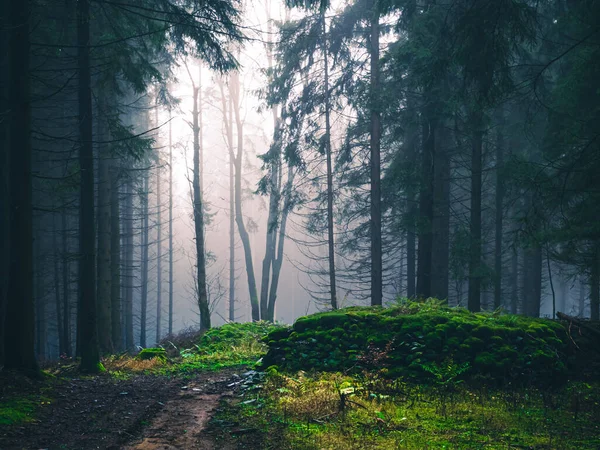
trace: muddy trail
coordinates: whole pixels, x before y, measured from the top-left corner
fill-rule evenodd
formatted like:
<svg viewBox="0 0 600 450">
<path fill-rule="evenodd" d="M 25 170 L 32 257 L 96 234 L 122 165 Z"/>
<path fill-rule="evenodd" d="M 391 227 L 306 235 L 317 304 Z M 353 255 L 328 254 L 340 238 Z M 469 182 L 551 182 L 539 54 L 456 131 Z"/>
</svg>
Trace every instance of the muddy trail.
<svg viewBox="0 0 600 450">
<path fill-rule="evenodd" d="M 125 449 L 129 450 L 180 449 L 213 449 L 236 448 L 235 444 L 225 444 L 220 429 L 207 429 L 210 420 L 221 402 L 233 396 L 232 388 L 240 378 L 233 369 L 219 372 L 201 373 L 190 379 L 170 378 L 142 375 L 125 380 L 117 380 L 104 376 L 61 379 L 47 395 L 51 399 L 46 406 L 42 406 L 34 422 L 18 426 L 0 428 L 0 449 Z M 36 387 L 23 379 L 18 389 L 34 391 Z"/>
</svg>

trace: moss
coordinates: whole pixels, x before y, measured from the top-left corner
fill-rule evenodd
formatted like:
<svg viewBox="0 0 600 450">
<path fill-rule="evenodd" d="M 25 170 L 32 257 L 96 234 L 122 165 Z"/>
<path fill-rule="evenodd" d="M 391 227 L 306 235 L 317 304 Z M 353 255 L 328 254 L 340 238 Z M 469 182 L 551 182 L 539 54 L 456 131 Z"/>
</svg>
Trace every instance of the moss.
<svg viewBox="0 0 600 450">
<path fill-rule="evenodd" d="M 162 348 L 146 348 L 141 351 L 137 356 L 138 359 L 143 360 L 148 360 L 156 358 L 163 360 L 167 359 L 166 351 Z"/>
<path fill-rule="evenodd" d="M 386 361 L 380 363 L 390 365 L 390 373 L 409 378 L 428 376 L 422 365 L 433 363 L 440 363 L 448 357 L 459 363 L 469 363 L 470 371 L 463 376 L 467 379 L 483 376 L 494 378 L 496 382 L 548 385 L 561 382 L 569 364 L 569 343 L 562 325 L 547 320 L 482 313 L 473 314 L 461 308 L 449 308 L 434 300 L 421 304 L 408 302 L 393 308 L 380 308 L 356 307 L 302 317 L 293 326 L 293 333 L 269 334 L 269 350 L 263 361 L 264 366 L 276 364 L 283 370 L 294 371 L 304 369 L 361 371 L 363 355 L 367 355 L 374 347 L 385 354 Z"/>
</svg>

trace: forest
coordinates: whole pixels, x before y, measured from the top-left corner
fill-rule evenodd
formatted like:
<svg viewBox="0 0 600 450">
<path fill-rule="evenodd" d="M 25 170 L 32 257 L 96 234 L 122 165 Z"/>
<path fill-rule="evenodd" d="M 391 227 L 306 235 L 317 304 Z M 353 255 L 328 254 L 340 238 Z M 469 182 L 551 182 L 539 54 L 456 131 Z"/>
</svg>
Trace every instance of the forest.
<svg viewBox="0 0 600 450">
<path fill-rule="evenodd" d="M 589 0 L 5 0 L 0 9 L 0 448 L 394 449 L 457 448 L 600 449 L 600 164 L 600 1 Z"/>
</svg>

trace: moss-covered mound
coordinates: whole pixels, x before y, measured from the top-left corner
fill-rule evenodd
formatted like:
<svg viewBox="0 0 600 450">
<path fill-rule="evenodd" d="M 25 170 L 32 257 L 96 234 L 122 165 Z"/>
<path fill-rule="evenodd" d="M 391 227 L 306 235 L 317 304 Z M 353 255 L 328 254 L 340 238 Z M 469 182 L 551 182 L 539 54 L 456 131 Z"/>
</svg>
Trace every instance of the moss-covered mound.
<svg viewBox="0 0 600 450">
<path fill-rule="evenodd" d="M 407 303 L 393 308 L 355 307 L 302 317 L 290 328 L 271 332 L 265 339 L 270 348 L 263 360 L 263 367 L 276 365 L 283 370 L 306 370 L 358 372 L 379 368 L 384 369 L 388 376 L 422 381 L 435 375 L 445 366 L 463 367 L 462 376 L 467 380 L 526 386 L 531 385 L 544 386 L 563 382 L 567 373 L 569 342 L 565 329 L 560 323 L 542 319 L 535 319 L 512 315 L 483 313 L 473 314 L 461 308 L 449 308 L 430 300 L 426 303 Z"/>
<path fill-rule="evenodd" d="M 139 354 L 137 355 L 137 359 L 142 360 L 150 360 L 155 358 L 163 360 L 167 360 L 167 355 L 165 349 L 161 348 L 146 348 L 141 350 Z"/>
</svg>

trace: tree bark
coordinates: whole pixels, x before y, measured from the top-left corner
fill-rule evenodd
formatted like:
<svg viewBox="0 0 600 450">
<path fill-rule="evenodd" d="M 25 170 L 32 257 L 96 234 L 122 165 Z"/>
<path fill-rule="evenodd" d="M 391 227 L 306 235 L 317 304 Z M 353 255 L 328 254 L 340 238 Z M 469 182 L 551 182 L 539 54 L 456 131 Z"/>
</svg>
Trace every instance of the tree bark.
<svg viewBox="0 0 600 450">
<path fill-rule="evenodd" d="M 35 332 L 36 336 L 36 347 L 38 360 L 46 360 L 47 327 L 45 285 L 44 268 L 41 241 L 37 238 L 34 242 L 35 245 L 34 254 L 35 296 L 35 305 L 36 309 L 35 314 L 36 328 Z"/>
<path fill-rule="evenodd" d="M 111 168 L 111 196 L 110 200 L 111 206 L 110 216 L 111 222 L 111 229 L 110 233 L 111 237 L 111 259 L 110 263 L 111 273 L 111 328 L 112 334 L 111 338 L 114 351 L 122 351 L 123 344 L 121 318 L 122 314 L 121 291 L 121 234 L 120 217 L 119 166 L 114 161 Z"/>
<path fill-rule="evenodd" d="M 431 291 L 431 296 L 447 302 L 449 282 L 449 254 L 450 220 L 450 161 L 448 153 L 448 132 L 442 124 L 437 130 L 434 155 L 433 182 L 433 207 L 432 234 Z"/>
<path fill-rule="evenodd" d="M 242 189 L 241 185 L 242 177 L 242 164 L 244 148 L 243 143 L 243 123 L 241 119 L 240 108 L 240 87 L 239 73 L 235 72 L 231 75 L 230 84 L 230 94 L 233 98 L 233 107 L 237 132 L 237 154 L 234 158 L 235 178 L 235 219 L 244 250 L 247 279 L 250 299 L 252 321 L 260 321 L 260 313 L 255 276 L 254 272 L 251 246 L 249 236 L 244 223 L 244 218 L 242 208 Z"/>
<path fill-rule="evenodd" d="M 235 184 L 234 169 L 235 164 L 233 156 L 232 142 L 229 142 L 230 149 L 229 168 L 229 178 L 230 182 L 229 191 L 229 319 L 231 322 L 235 321 L 235 205 L 235 199 L 234 188 Z M 230 131 L 233 125 L 232 114 L 232 109 L 230 106 L 229 110 L 229 129 Z M 226 118 L 223 120 L 227 121 L 228 119 Z"/>
<path fill-rule="evenodd" d="M 518 251 L 515 245 L 512 251 L 511 258 L 511 295 L 510 312 L 513 314 L 517 314 L 518 300 L 519 295 L 518 290 Z"/>
<path fill-rule="evenodd" d="M 161 335 L 162 307 L 162 243 L 161 198 L 161 171 L 160 150 L 157 149 L 156 185 L 157 215 L 157 294 L 156 317 L 156 343 L 160 343 Z M 159 127 L 158 112 L 158 100 L 157 102 L 155 112 L 155 126 Z"/>
<path fill-rule="evenodd" d="M 431 102 L 426 95 L 426 103 L 423 108 L 422 119 L 422 150 L 421 173 L 421 187 L 419 201 L 418 246 L 418 259 L 417 276 L 416 297 L 427 298 L 431 296 L 431 281 L 433 238 L 432 230 L 433 222 L 434 171 L 437 122 L 433 113 Z"/>
<path fill-rule="evenodd" d="M 596 321 L 600 320 L 600 244 L 595 244 L 594 253 L 592 259 L 592 263 L 590 281 L 590 319 Z"/>
<path fill-rule="evenodd" d="M 381 171 L 380 150 L 381 126 L 379 90 L 380 75 L 379 60 L 379 19 L 378 0 L 373 0 L 371 13 L 370 48 L 370 90 L 371 100 L 370 149 L 370 211 L 371 219 L 370 223 L 371 245 L 371 305 L 381 305 L 383 291 L 382 255 L 381 192 L 381 184 L 380 175 Z"/>
<path fill-rule="evenodd" d="M 124 220 L 125 247 L 124 252 L 124 270 L 125 284 L 124 307 L 125 343 L 126 350 L 130 351 L 134 348 L 135 344 L 133 326 L 133 306 L 134 260 L 134 235 L 133 212 L 133 184 L 131 178 L 131 174 L 127 174 Z"/>
<path fill-rule="evenodd" d="M 92 107 L 90 61 L 90 10 L 89 0 L 78 0 L 77 5 L 77 32 L 79 85 L 78 90 L 79 118 L 79 133 L 80 145 L 79 154 L 80 172 L 80 209 L 79 232 L 80 246 L 78 329 L 81 360 L 80 367 L 81 372 L 96 373 L 101 369 L 97 335 L 96 297 L 95 248 L 94 191 L 94 162 L 92 142 Z"/>
<path fill-rule="evenodd" d="M 579 289 L 579 293 L 578 316 L 582 318 L 585 316 L 585 305 L 586 289 L 586 285 L 585 281 L 583 277 L 582 278 L 581 276 L 579 285 L 580 285 Z"/>
<path fill-rule="evenodd" d="M 10 260 L 9 250 L 10 246 L 10 234 L 9 230 L 10 218 L 9 177 L 10 172 L 9 163 L 10 144 L 9 137 L 9 120 L 0 121 L 0 273 L 9 274 Z M 9 54 L 9 8 L 10 2 L 3 2 L 0 7 L 0 112 L 9 110 L 8 101 L 9 92 L 8 88 Z M 7 295 L 9 280 L 9 276 L 1 276 L 0 281 L 0 367 L 4 366 L 4 339 L 5 319 Z"/>
<path fill-rule="evenodd" d="M 495 204 L 495 243 L 494 266 L 494 309 L 498 309 L 503 305 L 502 294 L 502 277 L 503 273 L 502 266 L 503 244 L 503 211 L 504 205 L 505 185 L 503 173 L 504 167 L 504 147 L 505 143 L 504 136 L 504 127 L 505 121 L 503 108 L 499 113 L 499 127 L 497 132 L 496 153 L 496 181 Z"/>
<path fill-rule="evenodd" d="M 149 174 L 146 169 L 143 176 L 143 184 L 141 196 L 142 209 L 141 244 L 141 294 L 140 317 L 140 346 L 146 349 L 147 343 L 147 301 L 148 297 L 149 253 L 149 208 L 148 204 L 149 188 Z"/>
<path fill-rule="evenodd" d="M 295 172 L 293 168 L 288 166 L 288 179 L 285 186 L 284 195 L 285 199 L 281 214 L 281 221 L 279 231 L 277 254 L 273 262 L 273 272 L 271 286 L 269 295 L 268 314 L 269 320 L 274 323 L 275 320 L 275 306 L 277 295 L 278 284 L 284 257 L 284 247 L 286 235 L 286 229 L 288 216 L 292 206 L 292 194 L 293 184 L 295 176 Z"/>
<path fill-rule="evenodd" d="M 57 235 L 59 232 L 57 221 L 56 213 L 54 213 L 52 218 L 53 222 L 52 244 L 53 252 L 52 259 L 53 257 L 53 274 L 54 286 L 56 323 L 57 329 L 58 351 L 59 356 L 66 353 L 65 350 L 63 328 L 63 309 L 61 303 L 61 293 L 60 284 L 61 274 L 59 264 L 60 249 L 58 244 Z"/>
<path fill-rule="evenodd" d="M 204 217 L 203 202 L 201 190 L 200 165 L 200 154 L 202 144 L 200 140 L 201 127 L 199 121 L 201 114 L 201 85 L 198 87 L 193 86 L 193 127 L 194 141 L 193 170 L 193 182 L 194 218 L 196 242 L 197 266 L 197 277 L 196 284 L 200 317 L 200 325 L 201 329 L 209 329 L 211 325 L 210 313 L 208 301 L 206 275 L 205 243 L 204 230 Z"/>
<path fill-rule="evenodd" d="M 481 113 L 478 112 L 473 120 L 474 129 L 472 137 L 471 176 L 470 226 L 470 232 L 471 236 L 470 245 L 469 276 L 468 309 L 473 312 L 477 312 L 481 310 L 482 252 L 481 207 L 482 197 L 482 153 L 483 141 L 482 120 Z"/>
<path fill-rule="evenodd" d="M 4 334 L 4 362 L 5 368 L 17 369 L 37 374 L 38 370 L 34 348 L 34 329 L 35 325 L 33 292 L 32 203 L 31 148 L 30 135 L 31 113 L 30 102 L 30 81 L 29 0 L 8 2 L 9 45 L 8 74 L 10 120 L 9 137 L 9 164 L 10 170 L 9 183 L 10 207 L 9 224 L 10 236 L 8 286 Z"/>
<path fill-rule="evenodd" d="M 333 176 L 332 161 L 331 138 L 331 127 L 330 120 L 331 108 L 329 86 L 329 68 L 325 12 L 324 8 L 321 13 L 322 29 L 322 42 L 324 62 L 324 87 L 325 109 L 325 141 L 327 177 L 327 219 L 328 241 L 328 255 L 330 286 L 330 304 L 333 310 L 338 308 L 337 292 L 336 285 L 335 252 L 334 219 L 333 214 Z M 378 59 L 379 57 L 378 41 L 379 33 L 378 22 L 379 18 L 377 13 L 375 20 L 377 24 L 372 26 L 372 33 L 377 34 L 376 47 L 377 45 L 376 53 L 372 53 L 372 58 L 377 57 L 377 65 L 373 66 L 373 60 L 371 63 L 372 71 L 374 66 L 378 72 Z M 379 201 L 381 196 L 379 184 L 379 175 L 378 171 L 374 172 L 372 168 L 372 177 L 378 182 L 375 186 L 372 181 L 372 193 Z M 377 205 L 379 221 L 379 259 L 381 259 L 381 207 Z M 377 129 L 380 134 L 379 116 L 377 114 L 375 123 L 372 115 L 372 130 Z M 378 89 L 378 73 L 375 79 L 372 76 L 372 89 Z M 381 266 L 379 269 L 379 281 L 372 279 L 372 283 L 379 283 L 381 286 Z M 379 154 L 379 134 L 377 137 L 376 149 L 372 149 L 372 154 L 375 150 Z M 372 295 L 371 299 L 381 297 L 381 294 Z M 374 187 L 379 193 L 375 192 Z M 375 145 L 372 140 L 372 146 Z M 375 259 L 375 264 L 378 264 Z"/>
<path fill-rule="evenodd" d="M 97 251 L 97 300 L 98 322 L 98 342 L 101 354 L 109 354 L 113 352 L 112 334 L 111 273 L 111 189 L 110 168 L 111 162 L 109 145 L 105 143 L 110 140 L 106 117 L 107 109 L 104 89 L 100 89 L 97 98 L 98 107 L 97 126 L 98 141 L 102 142 L 98 144 L 98 199 L 97 216 L 98 231 L 97 236 L 98 240 Z"/>
<path fill-rule="evenodd" d="M 61 241 L 62 249 L 61 253 L 62 259 L 62 267 L 63 309 L 63 327 L 61 331 L 63 335 L 64 347 L 65 354 L 68 358 L 72 356 L 71 340 L 71 316 L 70 293 L 70 267 L 69 258 L 68 233 L 66 207 L 63 205 L 61 212 L 61 217 L 62 237 Z"/>
<path fill-rule="evenodd" d="M 173 309 L 174 305 L 173 300 L 173 286 L 174 288 L 173 279 L 173 169 L 172 171 L 173 163 L 172 129 L 172 116 L 171 109 L 169 109 L 169 307 L 168 328 L 168 332 L 170 336 L 173 334 Z"/>
</svg>

